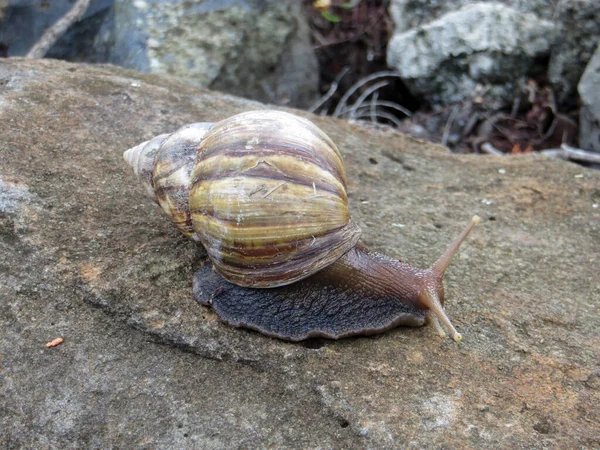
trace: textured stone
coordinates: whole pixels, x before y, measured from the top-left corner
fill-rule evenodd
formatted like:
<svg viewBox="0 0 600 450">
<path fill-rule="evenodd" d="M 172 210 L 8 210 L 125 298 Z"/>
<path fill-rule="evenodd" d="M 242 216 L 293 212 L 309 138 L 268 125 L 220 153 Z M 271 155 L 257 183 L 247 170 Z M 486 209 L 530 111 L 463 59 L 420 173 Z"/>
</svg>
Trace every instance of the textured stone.
<svg viewBox="0 0 600 450">
<path fill-rule="evenodd" d="M 352 214 L 363 229 L 364 244 L 422 266 L 432 263 L 474 212 L 484 218 L 451 266 L 447 275 L 446 309 L 465 338 L 461 344 L 439 338 L 431 328 L 400 328 L 376 337 L 292 344 L 221 324 L 213 312 L 193 301 L 191 273 L 205 261 L 205 252 L 176 232 L 149 200 L 121 158 L 123 150 L 145 139 L 193 121 L 213 121 L 243 110 L 262 108 L 260 104 L 193 88 L 173 79 L 106 66 L 73 65 L 50 60 L 0 60 L 0 368 L 0 448 L 431 448 L 594 448 L 600 446 L 600 368 L 598 364 L 600 312 L 597 264 L 600 254 L 600 172 L 538 156 L 484 157 L 451 155 L 441 147 L 386 130 L 370 129 L 329 118 L 310 117 L 337 142 L 346 160 Z M 50 350 L 44 345 L 60 335 L 66 342 Z"/>
<path fill-rule="evenodd" d="M 580 145 L 583 149 L 600 152 L 600 44 L 587 66 L 579 84 L 578 89 L 582 104 L 580 111 Z"/>
<path fill-rule="evenodd" d="M 394 22 L 396 32 L 403 32 L 408 30 L 430 22 L 450 12 L 456 11 L 467 5 L 474 3 L 473 0 L 391 0 L 390 5 L 390 13 Z M 486 2 L 505 5 L 524 13 L 533 13 L 541 18 L 550 20 L 556 17 L 555 8 L 548 0 L 491 0 Z M 561 3 L 565 0 L 557 2 Z"/>
<path fill-rule="evenodd" d="M 593 54 L 600 40 L 600 3 L 596 0 L 562 0 L 557 3 L 556 19 L 559 31 L 559 37 L 552 49 L 548 70 L 548 77 L 553 86 L 559 104 L 565 108 L 572 108 L 577 107 L 577 85 L 585 69 L 587 63 Z"/>
<path fill-rule="evenodd" d="M 550 57 L 549 62 L 544 59 L 530 62 L 540 74 L 546 72 L 553 87 L 559 107 L 564 111 L 577 106 L 577 84 L 600 39 L 600 3 L 596 0 L 563 0 L 552 2 L 545 0 L 492 0 L 484 3 L 505 5 L 526 14 L 533 13 L 539 18 L 550 21 L 554 24 L 554 32 L 556 36 L 550 49 Z M 454 0 L 442 1 L 420 0 L 391 0 L 390 11 L 397 33 L 402 33 L 422 26 L 473 3 L 471 0 Z M 467 71 L 466 65 L 463 70 Z"/>
<path fill-rule="evenodd" d="M 198 87 L 207 87 L 270 103 L 306 107 L 312 103 L 318 94 L 319 76 L 317 61 L 310 42 L 310 31 L 299 1 L 293 0 L 195 0 L 191 1 L 143 0 L 93 0 L 82 21 L 73 25 L 48 53 L 47 57 L 86 62 L 108 62 L 141 71 L 174 75 Z M 58 0 L 44 6 L 25 0 L 15 0 L 5 9 L 0 1 L 0 10 L 5 12 L 5 20 L 0 20 L 0 56 L 24 56 L 45 31 L 72 7 L 72 1 Z"/>
<path fill-rule="evenodd" d="M 198 87 L 206 87 L 272 103 L 308 106 L 317 95 L 319 82 L 317 62 L 311 46 L 308 26 L 299 2 L 292 0 L 236 0 L 216 1 L 116 0 L 112 21 L 108 22 L 97 38 L 97 47 L 104 48 L 108 62 L 146 72 L 174 75 Z"/>
<path fill-rule="evenodd" d="M 395 34 L 389 42 L 387 60 L 389 65 L 398 71 L 403 80 L 414 94 L 424 96 L 434 104 L 447 104 L 473 97 L 478 92 L 489 97 L 508 100 L 513 98 L 515 84 L 534 71 L 535 59 L 549 54 L 553 36 L 554 26 L 551 22 L 540 19 L 533 14 L 526 14 L 500 4 L 475 3 L 457 11 L 448 13 L 434 21 L 402 33 Z"/>
</svg>

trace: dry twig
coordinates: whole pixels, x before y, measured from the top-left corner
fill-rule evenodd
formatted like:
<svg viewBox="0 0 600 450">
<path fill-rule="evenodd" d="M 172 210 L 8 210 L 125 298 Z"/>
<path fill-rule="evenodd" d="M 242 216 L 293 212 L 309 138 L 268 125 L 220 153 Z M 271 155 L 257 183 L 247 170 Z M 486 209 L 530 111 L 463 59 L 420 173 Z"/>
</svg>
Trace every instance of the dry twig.
<svg viewBox="0 0 600 450">
<path fill-rule="evenodd" d="M 374 100 L 358 108 L 355 112 L 354 116 L 348 118 L 355 119 L 359 117 L 366 117 L 367 113 L 382 116 L 378 113 L 390 114 L 380 109 L 380 107 L 387 107 L 396 109 L 400 108 L 400 111 L 404 112 L 402 107 L 391 102 L 381 101 L 377 101 L 376 92 L 373 96 Z M 400 123 L 398 117 L 396 117 L 397 123 Z M 377 122 L 376 120 L 372 120 L 373 123 Z M 396 123 L 396 121 L 393 122 Z"/>
<path fill-rule="evenodd" d="M 480 150 L 484 153 L 495 155 L 504 155 L 504 153 L 494 147 L 491 143 L 487 142 L 484 142 L 484 143 L 480 145 Z"/>
<path fill-rule="evenodd" d="M 350 70 L 350 66 L 346 66 L 338 75 L 330 87 L 326 94 L 325 94 L 314 103 L 308 110 L 309 112 L 313 113 L 325 103 L 333 96 L 337 89 L 341 80 L 346 74 Z"/>
<path fill-rule="evenodd" d="M 374 123 L 377 121 L 377 102 L 379 97 L 379 93 L 378 92 L 374 92 L 369 106 L 369 111 L 371 118 L 371 122 Z"/>
<path fill-rule="evenodd" d="M 450 132 L 452 126 L 458 113 L 459 105 L 455 105 L 451 112 L 451 113 L 445 125 L 443 132 L 441 143 L 442 145 L 447 146 L 448 139 Z"/>
<path fill-rule="evenodd" d="M 591 152 L 578 148 L 563 143 L 560 148 L 542 150 L 540 153 L 546 156 L 559 159 L 583 162 L 594 164 L 600 164 L 600 153 Z M 489 142 L 485 142 L 478 147 L 484 153 L 496 155 L 504 155 L 506 154 L 497 149 Z"/>
<path fill-rule="evenodd" d="M 547 156 L 563 159 L 596 164 L 600 164 L 600 154 L 573 147 L 566 144 L 562 144 L 560 149 L 553 149 L 543 150 L 541 153 Z"/>
<path fill-rule="evenodd" d="M 375 118 L 380 118 L 388 120 L 393 123 L 396 127 L 400 127 L 401 123 L 399 119 L 395 116 L 391 114 L 381 111 L 375 111 Z M 373 114 L 370 110 L 363 113 L 358 114 L 353 118 L 358 120 L 366 117 L 370 118 L 372 122 L 376 123 L 378 122 L 373 120 Z"/>
<path fill-rule="evenodd" d="M 358 98 L 355 102 L 349 109 L 345 110 L 340 113 L 341 116 L 346 116 L 344 115 L 349 114 L 350 118 L 354 118 L 357 110 L 369 96 L 381 88 L 387 86 L 389 83 L 389 81 L 381 81 L 376 83 L 365 90 Z"/>
<path fill-rule="evenodd" d="M 49 50 L 68 29 L 73 24 L 82 18 L 89 5 L 91 0 L 78 0 L 73 6 L 70 11 L 44 32 L 44 33 L 38 41 L 29 51 L 26 56 L 28 58 L 43 58 Z"/>
<path fill-rule="evenodd" d="M 363 86 L 370 82 L 380 78 L 389 77 L 395 77 L 400 78 L 399 72 L 389 71 L 381 71 L 372 74 L 368 76 L 361 79 L 348 89 L 344 94 L 337 105 L 333 113 L 333 117 L 340 117 L 342 111 L 348 109 L 349 109 L 347 103 L 351 96 L 359 89 Z"/>
</svg>

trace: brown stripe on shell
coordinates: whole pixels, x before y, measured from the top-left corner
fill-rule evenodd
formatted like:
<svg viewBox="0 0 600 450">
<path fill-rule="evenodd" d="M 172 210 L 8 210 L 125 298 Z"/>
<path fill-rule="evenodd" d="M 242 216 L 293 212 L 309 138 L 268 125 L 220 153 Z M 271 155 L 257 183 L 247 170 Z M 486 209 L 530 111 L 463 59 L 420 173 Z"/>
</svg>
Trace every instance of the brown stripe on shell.
<svg viewBox="0 0 600 450">
<path fill-rule="evenodd" d="M 228 238 L 222 239 L 224 235 L 218 235 L 212 230 L 198 233 L 201 240 L 206 240 L 217 245 L 220 249 L 226 249 L 227 254 L 232 255 L 236 255 L 241 259 L 252 258 L 256 259 L 256 264 L 267 264 L 261 260 L 271 259 L 276 260 L 287 257 L 282 255 L 291 254 L 298 252 L 300 247 L 297 243 L 303 241 L 314 241 L 318 246 L 324 237 L 333 230 L 327 230 L 319 234 L 312 230 L 307 233 L 298 234 L 298 230 L 291 227 L 286 227 L 283 231 L 290 230 L 292 235 L 297 234 L 287 239 L 272 239 L 268 236 L 253 241 L 248 239 L 239 238 Z M 248 229 L 246 231 L 252 232 L 256 229 Z M 308 252 L 307 248 L 303 250 Z"/>
<path fill-rule="evenodd" d="M 208 158 L 216 154 L 224 154 L 233 155 L 237 152 L 243 154 L 258 151 L 273 152 L 277 154 L 289 154 L 319 166 L 330 172 L 345 185 L 346 181 L 345 171 L 340 152 L 326 135 L 315 125 L 309 121 L 287 113 L 276 111 L 254 111 L 234 116 L 217 123 L 206 136 L 201 145 L 200 151 Z"/>
<path fill-rule="evenodd" d="M 218 180 L 241 175 L 245 177 L 267 178 L 275 181 L 290 182 L 307 186 L 314 190 L 322 190 L 327 191 L 347 200 L 345 186 L 332 173 L 313 163 L 296 158 L 292 155 L 273 154 L 267 155 L 263 152 L 255 152 L 244 156 L 224 154 L 217 155 L 197 161 L 191 176 L 191 184 L 207 184 L 214 180 Z"/>
<path fill-rule="evenodd" d="M 298 253 L 304 252 L 305 257 L 310 257 L 319 254 L 320 250 L 333 235 L 346 227 L 346 225 L 338 230 L 327 230 L 320 234 L 311 234 L 309 238 L 303 237 L 277 242 L 269 242 L 266 244 L 259 242 L 249 246 L 247 242 L 239 241 L 229 245 L 221 245 L 220 248 L 226 248 L 227 252 L 220 252 L 220 260 L 237 267 L 241 267 L 249 265 L 264 266 L 284 263 Z"/>
<path fill-rule="evenodd" d="M 353 222 L 349 222 L 345 227 L 333 233 L 329 233 L 326 240 L 321 240 L 320 244 L 312 244 L 313 251 L 305 252 L 305 247 L 310 246 L 312 241 L 306 240 L 300 243 L 298 252 L 282 262 L 265 266 L 252 264 L 253 258 L 246 264 L 236 264 L 228 263 L 224 253 L 215 253 L 211 249 L 207 249 L 215 268 L 222 276 L 235 284 L 242 286 L 261 288 L 274 287 L 290 284 L 309 276 L 328 266 L 338 259 L 356 244 L 360 236 L 360 229 Z"/>
<path fill-rule="evenodd" d="M 196 157 L 196 153 L 203 138 L 213 125 L 210 123 L 194 123 L 182 127 L 167 137 L 159 150 L 156 160 L 156 166 L 153 173 L 153 180 L 155 184 L 163 178 L 169 177 L 173 172 L 177 171 L 184 166 L 192 165 Z"/>
<path fill-rule="evenodd" d="M 191 177 L 190 208 L 194 227 L 219 273 L 232 282 L 244 286 L 265 287 L 287 284 L 303 278 L 330 264 L 354 246 L 360 235 L 360 229 L 350 221 L 345 184 L 345 173 L 339 152 L 323 132 L 309 122 L 286 113 L 258 111 L 235 116 L 215 125 L 202 142 Z"/>
<path fill-rule="evenodd" d="M 192 213 L 192 219 L 203 228 L 198 232 L 208 239 L 218 240 L 223 244 L 231 246 L 245 246 L 249 249 L 267 245 L 276 245 L 294 240 L 321 235 L 336 228 L 338 221 L 323 222 L 317 226 L 313 225 L 309 219 L 302 223 L 294 222 L 294 216 L 286 224 L 283 220 L 278 222 L 276 227 L 272 227 L 272 222 L 277 219 L 254 219 L 252 225 L 242 226 L 235 221 L 217 218 L 203 211 Z"/>
<path fill-rule="evenodd" d="M 262 141 L 251 148 L 246 148 L 247 144 L 243 141 L 219 143 L 219 147 L 208 152 L 206 147 L 201 147 L 200 151 L 204 153 L 203 158 L 209 159 L 218 158 L 223 155 L 228 155 L 226 157 L 242 159 L 248 157 L 255 157 L 261 159 L 268 160 L 274 157 L 282 157 L 289 156 L 301 162 L 319 167 L 331 174 L 334 178 L 346 185 L 345 170 L 344 171 L 342 160 L 333 160 L 315 157 L 315 153 L 307 152 L 301 148 L 281 145 L 275 142 Z M 332 151 L 330 148 L 326 151 Z"/>
<path fill-rule="evenodd" d="M 208 123 L 194 123 L 180 128 L 166 138 L 156 153 L 154 169 L 152 175 L 152 182 L 158 204 L 179 230 L 188 237 L 193 237 L 194 231 L 189 209 L 189 198 L 190 176 L 197 150 L 202 139 L 212 125 Z"/>
<path fill-rule="evenodd" d="M 189 208 L 189 191 L 187 186 L 159 186 L 156 190 L 157 200 L 158 204 L 174 225 L 184 234 L 189 237 L 193 235 L 194 231 Z"/>
<path fill-rule="evenodd" d="M 310 224 L 318 233 L 324 228 L 338 229 L 349 221 L 349 213 L 345 197 L 340 197 L 329 191 L 313 190 L 313 186 L 298 185 L 293 183 L 267 179 L 246 177 L 243 176 L 229 179 L 213 180 L 209 183 L 200 183 L 193 186 L 190 199 L 190 209 L 194 217 L 199 212 L 198 220 L 204 221 L 206 215 L 228 222 L 241 229 L 245 227 L 264 226 L 273 229 L 290 224 L 298 227 L 305 223 Z M 257 191 L 266 193 L 260 195 L 252 195 Z"/>
</svg>

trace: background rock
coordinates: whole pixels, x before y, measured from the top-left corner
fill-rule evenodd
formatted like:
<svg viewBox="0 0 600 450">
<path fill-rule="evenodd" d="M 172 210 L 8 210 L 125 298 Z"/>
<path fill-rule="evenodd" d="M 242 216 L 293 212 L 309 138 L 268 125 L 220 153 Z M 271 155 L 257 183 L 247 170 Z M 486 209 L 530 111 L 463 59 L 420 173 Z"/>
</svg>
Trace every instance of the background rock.
<svg viewBox="0 0 600 450">
<path fill-rule="evenodd" d="M 600 3 L 594 0 L 561 0 L 554 2 L 546 0 L 494 0 L 483 3 L 499 8 L 503 5 L 523 14 L 535 14 L 532 25 L 541 20 L 543 24 L 552 23 L 552 30 L 547 39 L 550 44 L 543 53 L 550 57 L 527 61 L 526 66 L 529 74 L 546 74 L 556 94 L 556 100 L 564 112 L 577 106 L 577 92 L 576 87 L 588 61 L 600 40 Z M 443 24 L 455 12 L 474 3 L 467 0 L 432 1 L 416 0 L 391 0 L 390 11 L 395 27 L 395 33 L 404 36 L 415 36 L 415 31 L 439 19 Z M 462 66 L 452 67 L 453 71 L 447 75 L 449 84 L 455 83 L 455 70 L 473 85 L 478 81 L 470 73 L 469 60 L 454 52 L 451 61 L 466 62 Z M 523 73 L 511 64 L 507 65 L 500 64 L 494 69 L 501 79 L 512 81 L 506 92 L 511 95 L 510 88 Z M 505 40 L 511 38 L 512 31 L 503 36 L 502 30 L 520 27 L 521 15 L 514 13 L 504 18 L 510 22 L 507 29 L 493 23 L 488 26 L 500 34 L 498 46 Z M 416 92 L 426 99 L 435 102 L 440 91 L 437 82 L 429 93 L 426 84 Z M 427 60 L 439 53 L 438 46 L 419 46 L 420 58 Z M 446 65 L 437 76 L 442 84 L 447 71 Z M 498 77 L 491 76 L 491 83 L 498 83 Z M 461 31 L 467 35 L 471 32 L 461 27 Z M 501 56 L 493 55 L 494 60 L 501 61 Z M 395 51 L 387 57 L 396 58 Z M 452 23 L 447 23 L 444 27 L 452 28 Z M 477 27 L 484 28 L 483 22 Z M 401 69 L 401 64 L 394 62 Z"/>
<path fill-rule="evenodd" d="M 582 104 L 580 111 L 580 145 L 587 150 L 600 152 L 600 44 L 589 62 L 579 84 L 578 89 Z"/>
<path fill-rule="evenodd" d="M 0 60 L 0 402 L 0 448 L 71 448 L 94 447 L 229 448 L 233 447 L 360 448 L 446 447 L 451 448 L 592 448 L 600 446 L 600 369 L 597 352 L 600 345 L 600 287 L 597 276 L 600 236 L 600 173 L 535 155 L 513 158 L 450 155 L 445 149 L 386 130 L 369 129 L 328 118 L 312 117 L 339 144 L 347 165 L 352 216 L 363 228 L 364 243 L 372 247 L 423 266 L 433 262 L 474 212 L 485 218 L 449 269 L 447 280 L 447 310 L 465 339 L 461 344 L 438 338 L 431 328 L 400 328 L 376 337 L 291 344 L 220 324 L 212 312 L 191 300 L 191 274 L 205 259 L 204 251 L 178 234 L 150 202 L 122 160 L 123 150 L 145 139 L 192 121 L 212 121 L 263 105 L 193 88 L 172 78 L 140 74 L 114 67 L 75 65 L 50 60 Z M 60 335 L 66 342 L 49 350 L 44 344 Z"/>
<path fill-rule="evenodd" d="M 435 20 L 405 32 L 395 34 L 388 44 L 388 64 L 398 72 L 412 93 L 423 97 L 435 104 L 447 104 L 473 97 L 477 92 L 491 99 L 503 99 L 511 103 L 517 83 L 535 72 L 535 60 L 548 55 L 554 36 L 554 26 L 551 22 L 540 19 L 533 14 L 526 14 L 500 4 L 479 2 L 446 14 Z"/>
<path fill-rule="evenodd" d="M 450 12 L 456 11 L 465 6 L 473 4 L 474 0 L 391 0 L 390 5 L 390 13 L 394 22 L 396 32 L 404 32 L 434 20 Z M 563 2 L 566 0 L 560 0 L 556 2 L 545 0 L 491 0 L 486 3 L 501 4 L 512 8 L 524 13 L 534 13 L 539 17 L 545 19 L 552 19 L 555 15 L 554 4 Z"/>
<path fill-rule="evenodd" d="M 76 24 L 54 45 L 47 57 L 89 62 L 108 62 L 141 71 L 174 75 L 198 87 L 207 87 L 270 103 L 307 107 L 317 97 L 319 85 L 319 73 L 316 59 L 310 41 L 310 32 L 299 1 L 291 0 L 196 0 L 190 1 L 140 0 L 95 0 L 91 5 L 83 21 Z M 72 7 L 71 1 L 54 2 L 46 9 L 35 3 L 16 0 L 6 8 L 6 19 L 0 23 L 0 47 L 4 46 L 8 56 L 24 56 L 46 29 Z"/>
<path fill-rule="evenodd" d="M 157 0 L 142 2 L 131 0 L 118 0 L 115 4 L 113 22 L 104 27 L 98 38 L 99 43 L 107 49 L 107 61 L 141 71 L 174 75 L 200 87 L 207 87 L 273 103 L 307 106 L 316 98 L 318 87 L 318 72 L 317 63 L 310 44 L 308 27 L 299 2 L 292 0 L 163 1 Z"/>
<path fill-rule="evenodd" d="M 559 37 L 552 49 L 548 72 L 549 79 L 555 90 L 558 102 L 566 108 L 573 108 L 577 106 L 577 85 L 585 69 L 586 65 L 600 41 L 600 2 L 593 0 L 563 0 L 556 3 L 556 15 Z"/>
</svg>

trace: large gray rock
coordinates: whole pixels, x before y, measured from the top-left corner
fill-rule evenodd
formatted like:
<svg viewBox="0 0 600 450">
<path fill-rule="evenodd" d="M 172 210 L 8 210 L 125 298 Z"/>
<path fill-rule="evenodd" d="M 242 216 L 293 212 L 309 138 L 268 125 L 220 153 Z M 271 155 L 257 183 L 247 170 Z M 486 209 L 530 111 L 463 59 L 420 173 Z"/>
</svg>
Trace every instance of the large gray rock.
<svg viewBox="0 0 600 450">
<path fill-rule="evenodd" d="M 318 95 L 319 79 L 318 65 L 310 40 L 310 31 L 300 3 L 294 0 L 195 0 L 191 1 L 141 0 L 93 0 L 82 21 L 73 25 L 67 32 L 49 51 L 47 57 L 88 62 L 108 62 L 142 71 L 174 75 L 198 87 L 207 87 L 270 103 L 308 107 Z M 0 57 L 3 51 L 9 56 L 24 56 L 46 30 L 72 7 L 72 1 L 62 0 L 52 2 L 48 7 L 28 0 L 12 0 L 8 6 L 0 9 L 5 15 L 4 21 L 0 19 Z"/>
<path fill-rule="evenodd" d="M 389 8 L 396 32 L 403 32 L 427 23 L 432 21 L 450 12 L 453 12 L 473 3 L 473 0 L 445 0 L 441 1 L 421 0 L 391 0 Z M 548 0 L 490 0 L 485 3 L 490 3 L 501 4 L 512 8 L 524 13 L 534 13 L 539 17 L 545 19 L 551 19 L 555 17 L 555 9 L 549 5 Z M 562 3 L 563 0 L 557 3 Z"/>
<path fill-rule="evenodd" d="M 557 3 L 556 17 L 559 37 L 552 49 L 548 70 L 548 76 L 554 88 L 558 102 L 565 108 L 572 108 L 577 107 L 577 85 L 585 69 L 586 65 L 600 41 L 600 3 L 596 0 L 562 0 Z"/>
<path fill-rule="evenodd" d="M 292 0 L 238 0 L 214 1 L 116 0 L 112 21 L 108 22 L 97 38 L 97 47 L 103 49 L 107 61 L 140 71 L 174 75 L 199 87 L 207 87 L 272 103 L 308 106 L 317 95 L 319 79 L 317 61 L 311 46 L 308 26 L 299 2 Z"/>
<path fill-rule="evenodd" d="M 210 310 L 192 301 L 191 274 L 205 259 L 205 252 L 176 232 L 149 200 L 121 158 L 124 148 L 192 121 L 211 121 L 263 105 L 197 89 L 173 79 L 106 66 L 81 66 L 51 60 L 0 60 L 0 365 L 0 448 L 428 448 L 594 448 L 599 446 L 600 369 L 598 363 L 600 312 L 597 262 L 600 257 L 600 172 L 536 156 L 513 158 L 450 155 L 445 149 L 386 130 L 369 129 L 328 118 L 312 117 L 338 144 L 346 159 L 352 216 L 362 226 L 365 244 L 423 266 L 433 261 L 474 212 L 484 218 L 448 271 L 446 308 L 465 338 L 461 344 L 439 338 L 431 328 L 400 328 L 376 337 L 291 344 L 221 324 Z M 66 342 L 49 350 L 44 344 L 60 335 Z"/>
<path fill-rule="evenodd" d="M 582 104 L 580 111 L 580 146 L 585 149 L 591 151 L 600 152 L 600 44 L 587 66 L 579 84 L 578 89 Z"/>
<path fill-rule="evenodd" d="M 554 36 L 554 25 L 549 21 L 543 20 L 530 13 L 526 14 L 500 4 L 478 2 L 446 14 L 433 21 L 410 30 L 395 34 L 389 42 L 387 58 L 388 65 L 398 71 L 403 80 L 414 94 L 425 97 L 435 104 L 447 104 L 473 97 L 476 93 L 485 94 L 490 98 L 512 100 L 517 83 L 535 71 L 535 59 L 548 55 Z"/>
<path fill-rule="evenodd" d="M 533 13 L 539 18 L 550 21 L 554 23 L 556 37 L 549 51 L 550 55 L 549 63 L 545 58 L 528 63 L 539 73 L 547 72 L 548 78 L 552 84 L 559 107 L 564 111 L 577 106 L 577 84 L 596 46 L 600 40 L 600 3 L 596 0 L 562 0 L 550 3 L 546 0 L 491 0 L 484 3 L 505 5 L 526 14 Z M 396 33 L 404 33 L 422 26 L 473 3 L 471 0 L 450 0 L 442 2 L 434 2 L 427 0 L 391 0 L 390 13 L 394 22 Z M 468 68 L 465 64 L 463 71 L 468 73 Z M 428 53 L 428 49 L 420 48 L 424 53 Z"/>
</svg>

